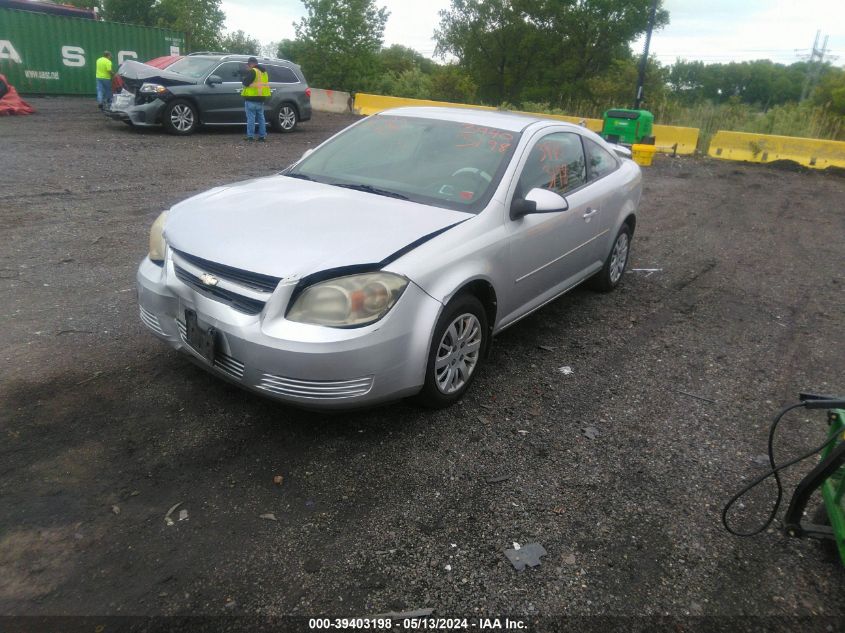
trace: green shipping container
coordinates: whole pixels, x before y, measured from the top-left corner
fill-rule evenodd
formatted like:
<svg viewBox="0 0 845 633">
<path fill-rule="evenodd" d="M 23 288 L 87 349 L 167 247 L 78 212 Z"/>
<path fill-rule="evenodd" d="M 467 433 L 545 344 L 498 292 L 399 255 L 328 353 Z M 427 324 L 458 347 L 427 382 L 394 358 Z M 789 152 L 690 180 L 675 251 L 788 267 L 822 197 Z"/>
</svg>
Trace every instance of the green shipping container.
<svg viewBox="0 0 845 633">
<path fill-rule="evenodd" d="M 184 54 L 184 34 L 174 31 L 125 24 L 51 15 L 21 10 L 0 9 L 0 71 L 21 94 L 33 94 L 92 95 L 96 93 L 95 63 L 105 50 L 111 51 L 115 70 L 125 60 L 147 61 L 156 57 Z"/>
</svg>

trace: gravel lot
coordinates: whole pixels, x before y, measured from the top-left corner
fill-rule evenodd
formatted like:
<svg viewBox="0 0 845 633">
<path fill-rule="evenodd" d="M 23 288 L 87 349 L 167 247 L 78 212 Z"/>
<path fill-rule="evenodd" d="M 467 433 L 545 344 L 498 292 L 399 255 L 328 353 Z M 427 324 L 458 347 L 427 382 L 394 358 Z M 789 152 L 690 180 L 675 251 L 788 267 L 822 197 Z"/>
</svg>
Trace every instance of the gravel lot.
<svg viewBox="0 0 845 633">
<path fill-rule="evenodd" d="M 649 170 L 630 266 L 655 272 L 630 272 L 619 291 L 604 296 L 579 288 L 497 337 L 489 363 L 463 402 L 448 410 L 430 413 L 403 402 L 365 412 L 328 416 L 298 411 L 244 392 L 205 373 L 149 335 L 138 319 L 133 273 L 146 251 L 149 226 L 160 211 L 192 194 L 226 182 L 276 172 L 355 117 L 320 113 L 289 135 L 272 134 L 266 146 L 243 144 L 241 129 L 215 130 L 180 139 L 159 131 L 137 132 L 99 115 L 93 100 L 31 99 L 39 116 L 0 119 L 0 355 L 0 569 L 0 614 L 137 614 L 362 615 L 431 607 L 439 616 L 472 615 L 842 615 L 845 573 L 815 542 L 790 540 L 774 529 L 750 540 L 732 537 L 720 526 L 720 506 L 744 481 L 761 472 L 751 459 L 763 453 L 770 416 L 803 389 L 845 393 L 845 249 L 845 178 L 713 160 L 659 157 Z M 777 445 L 780 456 L 796 454 L 823 439 L 824 413 L 788 417 Z M 542 544 L 548 552 L 539 567 L 516 573 L 501 552 L 514 542 Z M 765 517 L 774 487 L 763 487 L 736 517 L 746 528 Z M 189 518 L 167 527 L 163 515 L 180 501 Z M 786 478 L 793 486 L 809 462 Z"/>
</svg>

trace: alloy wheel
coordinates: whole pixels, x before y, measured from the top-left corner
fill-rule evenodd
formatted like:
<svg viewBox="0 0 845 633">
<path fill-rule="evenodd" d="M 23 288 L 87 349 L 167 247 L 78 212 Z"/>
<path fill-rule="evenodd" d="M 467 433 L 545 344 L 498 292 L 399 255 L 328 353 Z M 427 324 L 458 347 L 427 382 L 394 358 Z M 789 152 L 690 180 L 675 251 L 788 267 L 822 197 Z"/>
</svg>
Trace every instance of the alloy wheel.
<svg viewBox="0 0 845 633">
<path fill-rule="evenodd" d="M 464 313 L 453 320 L 442 336 L 437 349 L 434 365 L 435 380 L 438 390 L 444 394 L 450 394 L 456 392 L 466 384 L 477 365 L 479 360 L 483 334 L 481 324 L 476 316 L 471 313 Z"/>
<path fill-rule="evenodd" d="M 619 234 L 614 246 L 610 261 L 609 274 L 610 279 L 613 284 L 618 282 L 624 271 L 626 266 L 629 248 L 629 241 L 627 233 L 623 232 Z"/>
<path fill-rule="evenodd" d="M 194 114 L 192 109 L 190 106 L 183 104 L 177 104 L 171 109 L 170 118 L 173 128 L 180 132 L 185 132 L 191 129 L 194 124 Z"/>
<path fill-rule="evenodd" d="M 296 112 L 289 106 L 282 106 L 279 111 L 279 124 L 282 129 L 288 131 L 294 128 L 296 121 Z"/>
</svg>

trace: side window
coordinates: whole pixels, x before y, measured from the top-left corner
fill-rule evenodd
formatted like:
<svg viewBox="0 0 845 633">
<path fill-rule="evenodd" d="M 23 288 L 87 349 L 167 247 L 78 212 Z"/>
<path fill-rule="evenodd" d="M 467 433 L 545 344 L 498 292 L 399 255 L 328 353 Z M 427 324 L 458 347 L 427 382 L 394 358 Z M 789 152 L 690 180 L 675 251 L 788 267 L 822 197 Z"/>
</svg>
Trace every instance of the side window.
<svg viewBox="0 0 845 633">
<path fill-rule="evenodd" d="M 223 82 L 228 83 L 236 82 L 241 83 L 246 66 L 246 65 L 239 62 L 225 62 L 219 66 L 211 73 L 220 76 Z"/>
<path fill-rule="evenodd" d="M 594 142 L 588 139 L 584 139 L 589 159 L 589 179 L 594 180 L 602 177 L 614 171 L 618 166 L 618 162 L 614 156 Z"/>
<path fill-rule="evenodd" d="M 529 156 L 519 180 L 517 191 L 517 196 L 525 196 L 532 188 L 543 188 L 551 190 L 562 195 L 586 183 L 586 163 L 580 135 L 573 133 L 554 133 L 541 138 L 530 151 Z"/>
<path fill-rule="evenodd" d="M 268 66 L 269 81 L 273 83 L 298 83 L 298 79 L 294 73 L 290 68 L 279 66 Z"/>
</svg>

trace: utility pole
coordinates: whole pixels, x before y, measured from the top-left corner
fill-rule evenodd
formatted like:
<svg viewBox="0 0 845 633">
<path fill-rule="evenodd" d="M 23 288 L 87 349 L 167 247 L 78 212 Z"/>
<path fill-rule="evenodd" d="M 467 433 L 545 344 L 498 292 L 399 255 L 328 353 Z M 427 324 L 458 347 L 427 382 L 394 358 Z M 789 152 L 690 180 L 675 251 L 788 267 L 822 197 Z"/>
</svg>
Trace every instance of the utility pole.
<svg viewBox="0 0 845 633">
<path fill-rule="evenodd" d="M 821 31 L 817 31 L 810 57 L 805 81 L 800 100 L 802 102 L 811 95 L 820 74 L 827 49 L 827 45 L 829 36 L 826 35 L 821 49 L 818 49 L 818 42 Z M 818 62 L 816 65 L 815 60 L 818 55 Z"/>
<path fill-rule="evenodd" d="M 644 48 L 644 52 L 639 67 L 638 78 L 636 94 L 633 109 L 639 109 L 643 98 L 643 88 L 648 58 L 651 38 L 654 25 L 658 0 L 652 0 L 649 17 Z"/>
</svg>

